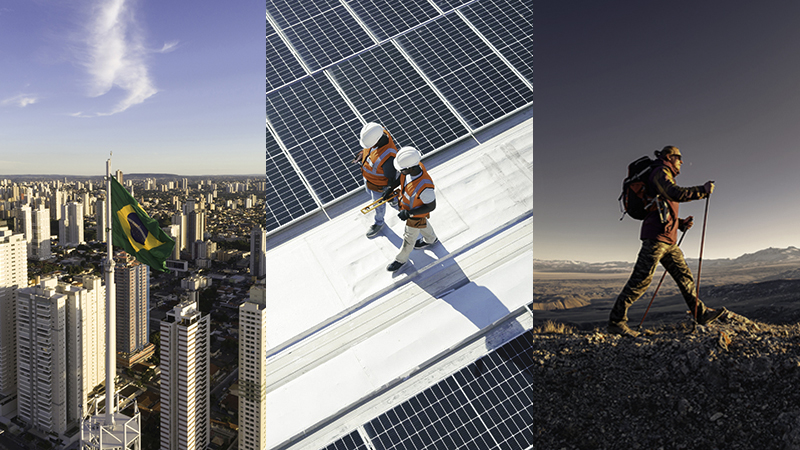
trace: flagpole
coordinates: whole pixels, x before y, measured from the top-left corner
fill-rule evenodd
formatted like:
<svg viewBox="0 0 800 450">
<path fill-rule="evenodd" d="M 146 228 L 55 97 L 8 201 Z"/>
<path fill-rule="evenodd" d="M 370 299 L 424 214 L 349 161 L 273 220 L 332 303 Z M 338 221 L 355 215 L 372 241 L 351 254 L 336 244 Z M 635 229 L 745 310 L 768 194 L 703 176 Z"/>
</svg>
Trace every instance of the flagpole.
<svg viewBox="0 0 800 450">
<path fill-rule="evenodd" d="M 107 246 L 107 256 L 105 264 L 106 290 L 106 376 L 105 425 L 113 427 L 115 408 L 114 401 L 115 387 L 114 383 L 116 368 L 116 357 L 115 302 L 114 267 L 112 242 L 113 238 L 111 186 L 111 158 L 109 157 L 106 166 L 107 195 L 106 208 Z"/>
</svg>

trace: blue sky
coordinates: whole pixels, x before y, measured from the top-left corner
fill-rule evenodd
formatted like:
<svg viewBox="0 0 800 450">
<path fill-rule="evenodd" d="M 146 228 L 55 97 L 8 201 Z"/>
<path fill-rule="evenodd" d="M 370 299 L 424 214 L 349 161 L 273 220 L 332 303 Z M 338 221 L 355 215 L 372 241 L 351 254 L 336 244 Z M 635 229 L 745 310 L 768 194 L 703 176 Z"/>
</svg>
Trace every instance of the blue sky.
<svg viewBox="0 0 800 450">
<path fill-rule="evenodd" d="M 224 3 L 213 1 L 98 0 L 66 2 L 35 0 L 5 0 L 0 7 L 0 175 L 31 174 L 104 175 L 106 160 L 113 151 L 112 167 L 128 173 L 152 172 L 188 175 L 215 174 L 264 174 L 264 54 L 265 6 L 253 0 Z"/>
<path fill-rule="evenodd" d="M 617 0 L 600 2 L 577 1 L 541 3 L 534 20 L 535 58 L 538 66 L 534 110 L 534 190 L 538 193 L 534 213 L 536 258 L 590 261 L 634 261 L 639 248 L 639 222 L 626 217 L 621 223 L 617 199 L 629 162 L 670 144 L 680 148 L 686 162 L 675 182 L 682 186 L 698 186 L 709 180 L 716 180 L 716 189 L 710 200 L 704 258 L 731 258 L 770 247 L 800 247 L 800 57 L 800 2 L 757 2 L 693 1 L 649 2 Z M 698 258 L 705 200 L 682 204 L 681 217 L 693 215 L 696 219 L 682 246 L 686 257 Z"/>
</svg>

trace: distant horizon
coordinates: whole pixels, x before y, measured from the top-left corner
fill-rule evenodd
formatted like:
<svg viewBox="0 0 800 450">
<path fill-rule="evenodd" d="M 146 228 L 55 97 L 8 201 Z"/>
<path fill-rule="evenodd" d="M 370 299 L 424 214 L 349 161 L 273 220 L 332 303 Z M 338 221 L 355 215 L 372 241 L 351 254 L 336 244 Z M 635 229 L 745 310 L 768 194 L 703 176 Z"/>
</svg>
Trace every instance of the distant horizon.
<svg viewBox="0 0 800 450">
<path fill-rule="evenodd" d="M 589 264 L 594 265 L 619 263 L 634 264 L 635 261 L 619 260 L 591 261 L 576 259 L 552 259 L 538 258 L 534 257 L 534 261 L 555 262 L 569 262 Z M 707 257 L 703 259 L 707 261 L 734 260 L 748 255 L 752 255 L 769 250 L 788 250 L 792 249 L 797 250 L 800 254 L 800 247 L 792 246 L 786 247 L 768 247 L 752 252 L 746 252 L 734 257 L 723 257 L 711 258 Z M 700 258 L 695 257 L 691 257 L 684 254 L 686 261 L 696 261 Z"/>
</svg>

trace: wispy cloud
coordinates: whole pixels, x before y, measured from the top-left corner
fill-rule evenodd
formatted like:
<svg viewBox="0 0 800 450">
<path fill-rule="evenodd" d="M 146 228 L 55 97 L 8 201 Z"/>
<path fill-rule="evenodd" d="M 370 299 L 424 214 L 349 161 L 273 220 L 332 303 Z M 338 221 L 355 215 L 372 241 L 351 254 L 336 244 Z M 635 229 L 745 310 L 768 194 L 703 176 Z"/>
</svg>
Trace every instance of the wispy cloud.
<svg viewBox="0 0 800 450">
<path fill-rule="evenodd" d="M 171 52 L 177 48 L 178 42 L 179 41 L 173 41 L 169 42 L 165 42 L 163 46 L 158 52 L 159 53 L 167 53 Z"/>
<path fill-rule="evenodd" d="M 32 104 L 36 103 L 38 101 L 38 97 L 27 94 L 19 94 L 19 95 L 5 99 L 0 102 L 0 105 L 5 106 L 10 106 L 25 107 Z"/>
<path fill-rule="evenodd" d="M 135 12 L 129 0 L 99 0 L 92 12 L 87 30 L 86 41 L 87 54 L 85 64 L 90 77 L 89 93 L 93 98 L 107 94 L 115 86 L 125 91 L 126 95 L 110 112 L 90 114 L 90 116 L 105 116 L 122 112 L 133 106 L 141 103 L 158 92 L 150 76 L 146 59 L 148 52 L 143 43 L 144 37 L 135 20 Z M 77 116 L 88 116 L 77 112 Z"/>
</svg>

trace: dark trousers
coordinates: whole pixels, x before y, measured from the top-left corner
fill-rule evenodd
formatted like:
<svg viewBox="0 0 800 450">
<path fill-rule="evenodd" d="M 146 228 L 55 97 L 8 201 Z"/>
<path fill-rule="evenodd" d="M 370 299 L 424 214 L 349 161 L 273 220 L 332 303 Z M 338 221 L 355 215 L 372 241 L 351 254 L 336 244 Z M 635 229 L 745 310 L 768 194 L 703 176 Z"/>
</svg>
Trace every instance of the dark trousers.
<svg viewBox="0 0 800 450">
<path fill-rule="evenodd" d="M 660 262 L 676 282 L 690 311 L 694 312 L 696 303 L 698 317 L 705 313 L 706 309 L 705 305 L 696 298 L 693 276 L 684 259 L 683 253 L 678 246 L 652 240 L 643 240 L 633 271 L 627 283 L 618 297 L 611 311 L 609 319 L 610 323 L 620 323 L 627 322 L 627 309 L 643 295 L 651 283 L 656 267 Z"/>
</svg>

